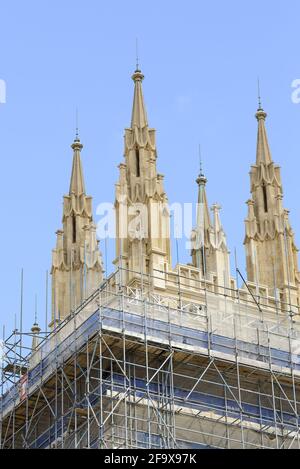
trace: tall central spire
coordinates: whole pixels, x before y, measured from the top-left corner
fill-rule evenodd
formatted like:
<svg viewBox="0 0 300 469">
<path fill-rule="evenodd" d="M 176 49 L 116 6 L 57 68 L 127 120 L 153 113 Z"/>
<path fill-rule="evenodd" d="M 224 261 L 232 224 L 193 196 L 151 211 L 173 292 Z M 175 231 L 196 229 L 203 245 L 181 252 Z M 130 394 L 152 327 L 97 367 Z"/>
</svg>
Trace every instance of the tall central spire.
<svg viewBox="0 0 300 469">
<path fill-rule="evenodd" d="M 169 213 L 166 207 L 167 203 L 167 198 L 163 185 L 163 176 L 157 172 L 157 156 L 155 136 L 155 129 L 149 128 L 142 88 L 142 81 L 144 76 L 138 67 L 132 76 L 134 83 L 134 93 L 130 128 L 125 128 L 124 145 L 124 151 L 125 163 L 120 165 L 120 177 L 116 187 L 116 199 L 117 237 L 116 244 L 117 258 L 115 262 L 119 263 L 122 257 L 122 265 L 129 270 L 128 281 L 132 284 L 140 282 L 141 274 L 151 274 L 156 277 L 161 288 L 164 282 L 158 278 L 167 265 L 171 265 L 170 250 L 170 222 Z"/>
</svg>

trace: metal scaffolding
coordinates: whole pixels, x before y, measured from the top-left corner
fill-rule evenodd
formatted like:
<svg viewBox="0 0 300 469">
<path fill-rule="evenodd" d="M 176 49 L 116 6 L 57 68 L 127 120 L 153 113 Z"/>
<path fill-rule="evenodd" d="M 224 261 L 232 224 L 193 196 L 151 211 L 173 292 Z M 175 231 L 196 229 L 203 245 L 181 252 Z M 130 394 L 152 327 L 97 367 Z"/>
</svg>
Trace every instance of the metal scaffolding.
<svg viewBox="0 0 300 469">
<path fill-rule="evenodd" d="M 153 278 L 146 277 L 139 288 L 121 284 L 125 273 L 118 269 L 74 312 L 41 339 L 37 349 L 29 353 L 28 339 L 32 336 L 16 330 L 4 342 L 4 355 L 1 374 L 0 440 L 2 449 L 11 448 L 299 448 L 300 332 L 297 313 L 290 314 L 290 305 L 277 304 L 277 300 L 255 296 L 248 285 L 245 289 L 219 287 L 204 280 L 197 282 L 183 274 L 177 265 L 177 274 L 159 271 L 157 278 L 166 282 L 168 295 L 163 291 L 159 294 L 152 288 Z"/>
</svg>

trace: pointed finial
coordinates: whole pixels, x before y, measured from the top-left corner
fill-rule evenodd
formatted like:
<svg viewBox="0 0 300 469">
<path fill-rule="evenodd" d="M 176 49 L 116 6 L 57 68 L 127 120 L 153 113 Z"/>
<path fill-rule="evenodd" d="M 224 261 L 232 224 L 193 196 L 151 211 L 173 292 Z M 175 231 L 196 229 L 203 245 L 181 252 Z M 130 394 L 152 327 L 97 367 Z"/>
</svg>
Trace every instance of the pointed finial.
<svg viewBox="0 0 300 469">
<path fill-rule="evenodd" d="M 142 73 L 140 69 L 139 61 L 138 48 L 138 40 L 136 37 L 136 69 L 133 75 L 132 74 L 132 78 L 134 82 L 141 81 L 144 79 L 144 75 Z"/>
<path fill-rule="evenodd" d="M 35 335 L 32 340 L 32 350 L 35 350 L 38 344 L 38 339 L 36 336 L 36 335 L 40 333 L 41 330 L 38 324 L 37 317 L 37 295 L 35 295 L 35 318 L 34 323 L 31 329 L 31 332 Z"/>
<path fill-rule="evenodd" d="M 258 121 L 262 119 L 265 120 L 266 116 L 267 118 L 267 113 L 263 110 L 261 100 L 260 84 L 260 80 L 258 76 L 257 82 L 258 88 L 258 108 L 256 113 L 255 116 Z"/>
<path fill-rule="evenodd" d="M 78 125 L 79 117 L 78 109 L 76 106 L 76 129 L 74 142 L 72 143 L 71 147 L 74 151 L 77 150 L 81 151 L 83 147 L 83 146 L 80 141 L 79 134 L 79 123 Z"/>
<path fill-rule="evenodd" d="M 212 208 L 210 208 L 212 212 L 216 215 L 218 215 L 221 209 L 222 209 L 221 205 L 216 202 L 210 207 Z"/>
<path fill-rule="evenodd" d="M 196 181 L 199 185 L 201 183 L 206 184 L 207 180 L 203 172 L 202 155 L 201 150 L 201 146 L 199 143 L 199 175 Z"/>
</svg>

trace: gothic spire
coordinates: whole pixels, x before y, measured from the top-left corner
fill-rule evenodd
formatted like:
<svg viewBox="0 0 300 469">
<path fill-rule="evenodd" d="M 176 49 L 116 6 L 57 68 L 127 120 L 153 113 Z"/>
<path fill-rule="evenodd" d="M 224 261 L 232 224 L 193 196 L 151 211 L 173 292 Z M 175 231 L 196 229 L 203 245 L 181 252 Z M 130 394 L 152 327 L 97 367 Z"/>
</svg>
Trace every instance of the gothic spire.
<svg viewBox="0 0 300 469">
<path fill-rule="evenodd" d="M 133 105 L 131 123 L 131 128 L 137 127 L 138 129 L 142 129 L 148 126 L 147 114 L 143 96 L 142 86 L 142 82 L 144 78 L 144 76 L 138 68 L 137 68 L 132 77 L 135 84 Z"/>
<path fill-rule="evenodd" d="M 78 131 L 76 131 L 76 136 L 74 141 L 71 147 L 74 152 L 73 159 L 72 172 L 70 184 L 70 188 L 69 192 L 71 196 L 71 194 L 80 195 L 85 194 L 85 188 L 83 172 L 80 153 L 83 147 L 81 143 L 78 135 Z"/>
<path fill-rule="evenodd" d="M 265 120 L 268 114 L 262 109 L 260 98 L 259 99 L 259 106 L 255 116 L 258 122 L 257 146 L 256 159 L 256 165 L 260 165 L 261 163 L 266 164 L 270 164 L 272 161 L 266 130 L 265 125 Z"/>
<path fill-rule="evenodd" d="M 206 240 L 205 233 L 210 229 L 211 225 L 210 217 L 207 199 L 206 192 L 206 186 L 207 180 L 203 173 L 202 169 L 201 167 L 199 175 L 196 181 L 198 185 L 198 195 L 197 218 L 197 229 L 204 234 L 201 234 L 203 244 Z"/>
<path fill-rule="evenodd" d="M 99 285 L 102 280 L 102 259 L 96 236 L 96 229 L 93 222 L 92 207 L 92 198 L 86 194 L 80 153 L 83 147 L 76 130 L 76 138 L 71 146 L 74 152 L 69 194 L 64 196 L 63 213 L 62 221 L 63 229 L 57 231 L 57 237 L 56 246 L 52 253 L 52 317 L 51 328 L 55 323 L 56 318 L 64 319 L 92 293 Z"/>
<path fill-rule="evenodd" d="M 266 113 L 263 109 L 259 97 L 259 106 L 255 116 L 258 122 L 256 164 L 251 167 L 250 180 L 251 199 L 247 202 L 248 206 L 248 215 L 245 221 L 246 234 L 244 243 L 246 251 L 247 271 L 248 281 L 268 287 L 272 295 L 277 288 L 281 289 L 285 299 L 293 296 L 293 291 L 286 287 L 292 285 L 295 292 L 299 287 L 299 277 L 297 255 L 297 251 L 292 230 L 287 228 L 289 224 L 282 201 L 283 197 L 283 191 L 279 166 L 273 163 L 270 151 L 265 126 Z M 291 303 L 296 304 L 296 296 Z M 274 279 L 276 279 L 276 286 L 274 286 Z"/>
<path fill-rule="evenodd" d="M 207 180 L 204 175 L 202 169 L 202 164 L 200 164 L 200 172 L 198 177 L 196 181 L 198 185 L 198 200 L 197 207 L 196 226 L 192 232 L 192 252 L 193 262 L 196 267 L 202 269 L 202 272 L 205 276 L 206 270 L 206 250 L 209 246 L 209 241 L 211 226 L 210 216 L 209 211 L 206 194 L 206 186 Z"/>
<path fill-rule="evenodd" d="M 115 202 L 117 234 L 116 241 L 116 263 L 127 269 L 126 280 L 132 284 L 140 285 L 141 279 L 140 272 L 153 275 L 153 284 L 159 284 L 161 289 L 166 282 L 158 279 L 157 272 L 171 265 L 170 232 L 170 218 L 168 208 L 168 201 L 163 182 L 163 176 L 157 171 L 157 156 L 155 136 L 155 129 L 149 128 L 145 104 L 142 89 L 142 81 L 144 77 L 137 63 L 137 67 L 132 77 L 134 84 L 134 93 L 130 127 L 125 129 L 124 142 L 124 151 L 125 163 L 119 166 L 120 172 L 119 180 L 116 186 L 116 198 Z M 151 222 L 147 223 L 149 214 Z"/>
<path fill-rule="evenodd" d="M 204 277 L 209 278 L 213 275 L 216 276 L 218 285 L 229 285 L 230 273 L 229 251 L 228 251 L 225 234 L 220 220 L 219 211 L 221 207 L 217 204 L 214 204 L 211 209 L 213 213 L 213 224 L 211 221 L 206 193 L 206 186 L 207 180 L 204 175 L 202 169 L 202 164 L 200 164 L 200 173 L 196 181 L 198 185 L 198 198 L 196 226 L 192 232 L 192 253 L 193 265 L 201 270 Z"/>
</svg>

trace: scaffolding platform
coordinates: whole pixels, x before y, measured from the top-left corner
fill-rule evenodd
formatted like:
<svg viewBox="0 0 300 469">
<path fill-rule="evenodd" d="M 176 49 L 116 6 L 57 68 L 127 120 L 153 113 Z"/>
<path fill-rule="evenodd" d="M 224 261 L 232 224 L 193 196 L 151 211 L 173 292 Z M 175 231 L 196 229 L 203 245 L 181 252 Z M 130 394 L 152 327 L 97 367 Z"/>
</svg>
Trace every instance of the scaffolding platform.
<svg viewBox="0 0 300 469">
<path fill-rule="evenodd" d="M 244 295 L 220 294 L 205 289 L 198 292 L 198 302 L 186 301 L 182 290 L 182 298 L 169 297 L 121 286 L 117 273 L 107 281 L 69 317 L 55 328 L 40 344 L 37 350 L 27 356 L 19 369 L 3 366 L 2 373 L 1 421 L 1 448 L 299 448 L 300 332 L 296 321 L 283 313 L 279 319 L 271 314 L 270 307 L 262 307 L 265 317 L 261 318 L 256 305 Z M 8 372 L 15 372 L 15 382 L 5 380 Z"/>
</svg>

